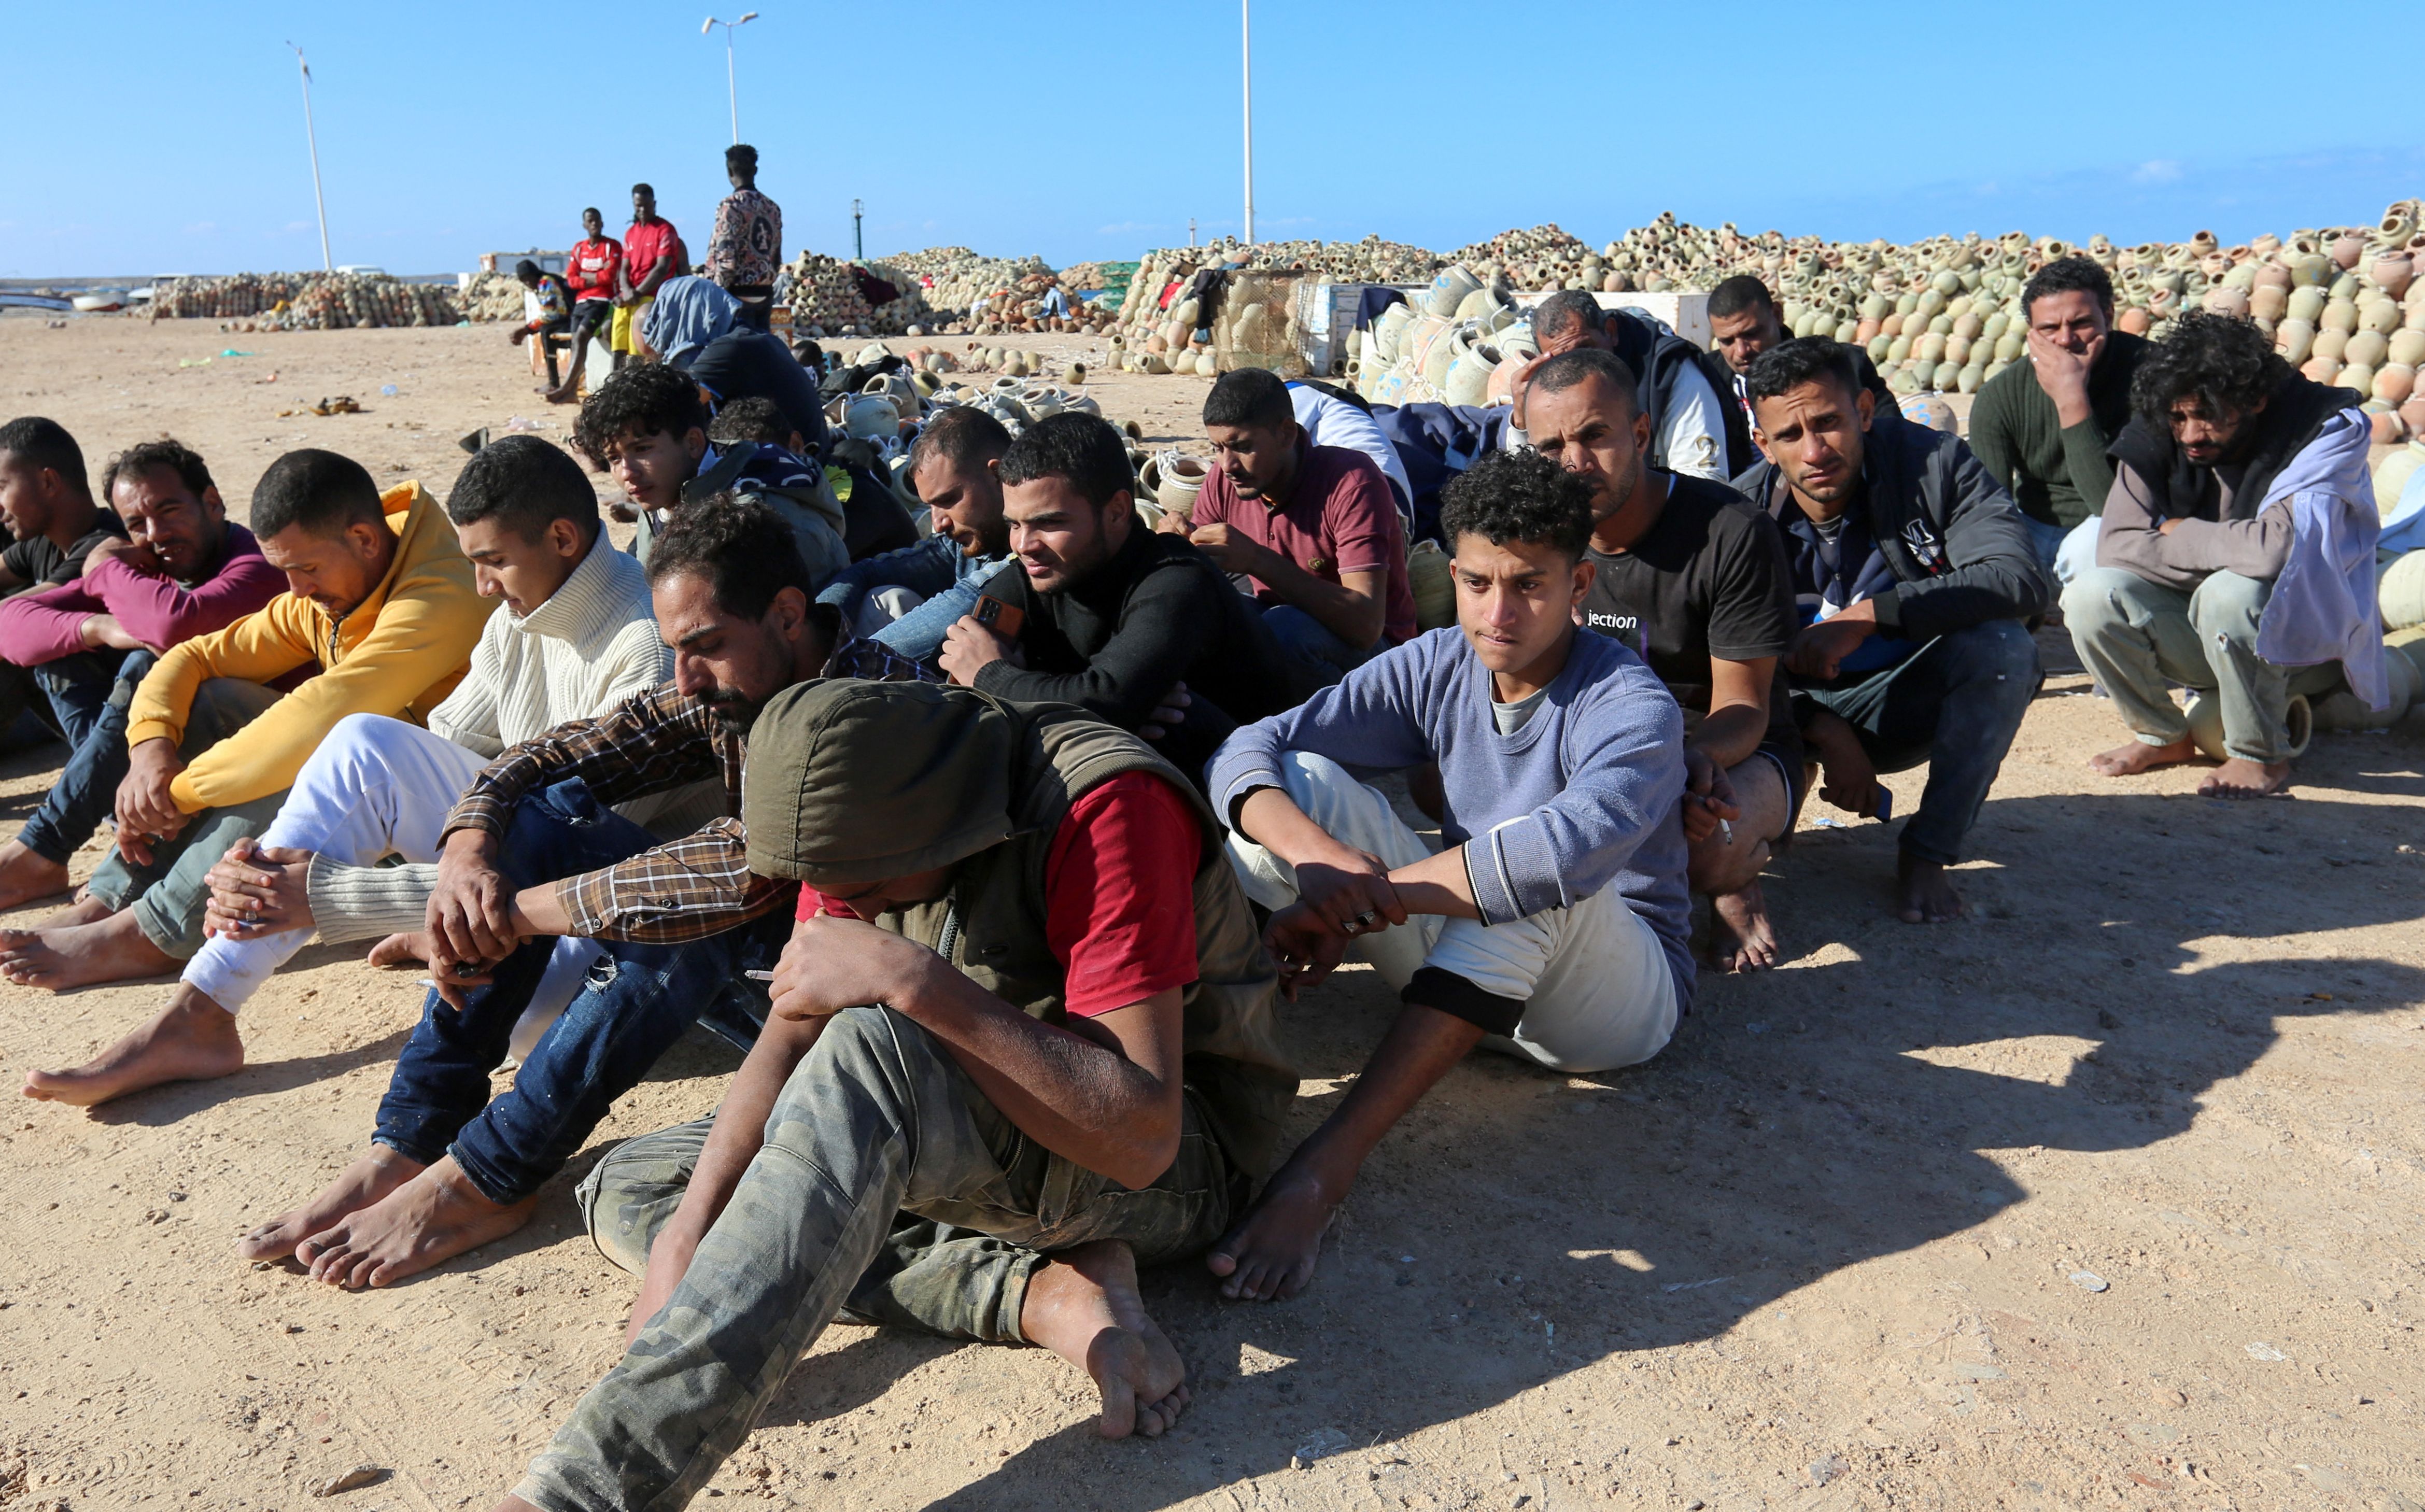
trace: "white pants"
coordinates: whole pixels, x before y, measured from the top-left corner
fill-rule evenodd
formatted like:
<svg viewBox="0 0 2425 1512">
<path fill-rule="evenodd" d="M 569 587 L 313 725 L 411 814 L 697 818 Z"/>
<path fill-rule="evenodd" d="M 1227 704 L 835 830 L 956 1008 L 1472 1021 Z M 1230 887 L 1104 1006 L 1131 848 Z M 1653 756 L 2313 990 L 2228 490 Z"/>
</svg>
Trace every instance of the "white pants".
<svg viewBox="0 0 2425 1512">
<path fill-rule="evenodd" d="M 1665 951 L 1654 931 L 1614 892 L 1605 890 L 1566 909 L 1548 909 L 1505 925 L 1422 914 L 1358 941 L 1349 954 L 1372 964 L 1390 987 L 1403 990 L 1419 968 L 1427 966 L 1461 976 L 1484 991 L 1527 1005 L 1512 1037 L 1488 1036 L 1484 1044 L 1557 1070 L 1582 1074 L 1646 1062 L 1666 1045 L 1678 1017 L 1674 979 Z M 1280 759 L 1286 791 L 1300 809 L 1336 841 L 1379 857 L 1393 871 L 1432 855 L 1424 839 L 1397 816 L 1385 796 L 1323 756 L 1289 750 Z M 1230 861 L 1251 900 L 1276 911 L 1297 900 L 1293 869 L 1265 849 L 1232 831 L 1228 842 Z"/>
<path fill-rule="evenodd" d="M 358 714 L 342 718 L 301 767 L 286 800 L 258 844 L 313 851 L 346 865 L 370 865 L 393 853 L 414 863 L 435 862 L 444 820 L 488 759 L 410 723 L 386 716 Z M 311 929 L 293 929 L 245 939 L 211 936 L 185 967 L 183 979 L 233 1014 L 310 939 Z M 578 989 L 598 947 L 592 941 L 560 939 L 525 1021 L 558 1014 Z"/>
</svg>

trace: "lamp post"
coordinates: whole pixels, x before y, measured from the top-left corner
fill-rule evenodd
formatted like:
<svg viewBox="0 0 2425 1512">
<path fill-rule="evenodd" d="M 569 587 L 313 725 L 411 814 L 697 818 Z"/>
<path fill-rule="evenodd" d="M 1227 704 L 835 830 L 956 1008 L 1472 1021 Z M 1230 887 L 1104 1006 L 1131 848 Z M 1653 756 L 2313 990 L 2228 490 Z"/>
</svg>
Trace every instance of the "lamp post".
<svg viewBox="0 0 2425 1512">
<path fill-rule="evenodd" d="M 1244 121 L 1245 226 L 1245 243 L 1250 247 L 1255 242 L 1254 220 L 1251 96 L 1250 0 L 1241 0 L 1242 77 L 1242 114 Z"/>
<path fill-rule="evenodd" d="M 717 25 L 724 26 L 727 34 L 728 53 L 728 87 L 731 120 L 732 140 L 737 145 L 740 141 L 737 121 L 737 88 L 734 76 L 732 33 L 734 28 L 757 18 L 759 12 L 749 11 L 730 22 L 724 22 L 711 16 L 703 22 L 701 33 L 706 36 Z"/>
<path fill-rule="evenodd" d="M 299 49 L 290 42 L 286 43 L 297 53 L 300 72 L 307 123 L 307 140 L 312 167 L 320 236 L 323 248 L 324 270 L 333 270 L 326 221 L 325 202 L 316 153 L 316 133 L 313 119 L 310 92 L 311 77 L 307 62 Z"/>
<path fill-rule="evenodd" d="M 852 205 L 852 213 L 854 224 L 854 236 L 855 261 L 864 262 L 862 219 L 863 216 L 863 208 L 861 200 L 854 199 Z"/>
</svg>

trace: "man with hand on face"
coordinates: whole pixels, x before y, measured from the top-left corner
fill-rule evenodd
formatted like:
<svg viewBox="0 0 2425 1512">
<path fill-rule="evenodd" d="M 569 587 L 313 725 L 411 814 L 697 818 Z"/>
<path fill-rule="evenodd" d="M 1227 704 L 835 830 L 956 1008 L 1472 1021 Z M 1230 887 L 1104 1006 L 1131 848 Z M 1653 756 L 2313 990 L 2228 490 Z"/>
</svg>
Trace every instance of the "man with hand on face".
<svg viewBox="0 0 2425 1512">
<path fill-rule="evenodd" d="M 1644 658 L 1676 699 L 1685 720 L 1687 791 L 1682 814 L 1693 890 L 1710 894 L 1718 925 L 1716 957 L 1726 970 L 1748 971 L 1775 966 L 1779 948 L 1759 885 L 1759 874 L 1791 831 L 1804 778 L 1803 753 L 1780 662 L 1797 629 L 1790 571 L 1775 525 L 1729 487 L 1649 467 L 1646 459 L 1648 422 L 1634 407 L 1632 377 L 1613 355 L 1584 348 L 1549 360 L 1533 376 L 1529 433 L 1536 451 L 1593 485 L 1592 586 L 1582 603 L 1582 626 L 1620 641 Z"/>
<path fill-rule="evenodd" d="M 944 1337 L 1041 1343 L 1087 1371 L 1100 1390 L 1101 1436 L 1161 1435 L 1189 1401 L 1183 1362 L 1143 1308 L 1135 1269 L 1201 1251 L 1268 1161 L 1296 1085 L 1272 1024 L 1276 978 L 1219 845 L 1220 824 L 1183 775 L 1136 739 L 1069 709 L 1005 703 L 972 690 L 824 682 L 786 691 L 754 726 L 745 801 L 752 868 L 800 881 L 798 917 L 774 976 L 772 1016 L 715 1116 L 623 1143 L 584 1182 L 580 1200 L 602 1252 L 644 1277 L 620 1360 L 578 1404 L 499 1512 L 683 1506 L 736 1449 L 790 1373 L 827 1368 L 810 1347 L 834 1319 L 911 1326 Z"/>
<path fill-rule="evenodd" d="M 1710 295 L 1707 309 L 1711 330 L 1711 349 L 1700 357 L 1701 364 L 1712 386 L 1725 399 L 1727 477 L 1738 475 L 1761 459 L 1751 436 L 1754 422 L 1744 377 L 1759 354 L 1788 340 L 1781 314 L 1768 287 L 1755 275 L 1743 274 L 1723 280 Z M 1853 344 L 1845 344 L 1862 386 L 1872 394 L 1875 406 L 1894 410 L 1897 402 L 1866 350 Z"/>
<path fill-rule="evenodd" d="M 127 710 L 160 651 L 259 610 L 286 587 L 284 577 L 265 560 L 250 531 L 226 520 L 223 504 L 202 458 L 180 443 L 166 440 L 139 443 L 110 461 L 103 484 L 130 539 L 107 538 L 92 545 L 76 580 L 16 595 L 0 603 L 0 658 L 31 669 L 72 748 L 64 770 L 16 839 L 0 845 L 0 909 L 68 890 L 68 860 L 111 813 L 116 789 L 128 771 Z"/>
<path fill-rule="evenodd" d="M 1276 712 L 1292 702 L 1286 664 L 1258 612 L 1200 550 L 1173 535 L 1148 529 L 1134 509 L 1132 469 L 1119 432 L 1100 418 L 1067 410 L 1031 426 L 998 465 L 1012 562 L 987 582 L 977 608 L 948 630 L 939 662 L 952 682 L 1012 701 L 1074 703 L 1118 728 L 1140 733 L 1192 780 L 1237 722 Z"/>
<path fill-rule="evenodd" d="M 2129 421 L 2131 379 L 2153 347 L 2145 338 L 2112 329 L 2113 293 L 2109 275 L 2092 260 L 2075 255 L 2048 263 L 2031 278 L 2022 292 L 2028 359 L 2005 368 L 1981 389 L 1968 421 L 1968 442 L 1990 475 L 2010 491 L 2025 518 L 2042 565 L 2065 585 L 2095 564 L 2097 522 L 2116 473 L 2107 452 Z"/>
<path fill-rule="evenodd" d="M 819 602 L 834 604 L 858 634 L 870 636 L 912 660 L 927 661 L 939 654 L 949 628 L 972 610 L 988 581 L 1010 563 L 999 467 L 1013 440 L 998 419 L 972 406 L 953 406 L 928 421 L 910 451 L 910 477 L 917 495 L 927 507 L 934 533 L 919 543 L 861 559 L 836 575 L 819 594 Z"/>
<path fill-rule="evenodd" d="M 1181 532 L 1226 572 L 1249 579 L 1264 621 L 1295 672 L 1293 693 L 1300 702 L 1385 649 L 1414 637 L 1416 627 L 1403 523 L 1382 471 L 1363 452 L 1311 445 L 1297 420 L 1288 385 L 1269 370 L 1249 367 L 1222 375 L 1205 403 L 1203 417 L 1215 462 L 1188 517 L 1165 516 L 1162 528 Z"/>
<path fill-rule="evenodd" d="M 1804 741 L 1826 776 L 1822 796 L 1864 817 L 1880 811 L 1878 774 L 1930 764 L 1923 797 L 1900 834 L 1897 913 L 1907 924 L 1957 919 L 1965 907 L 1945 871 L 1961 860 L 1961 848 L 2043 676 L 2025 619 L 2042 612 L 2052 590 L 2011 500 L 1957 439 L 1874 408 L 1842 345 L 1818 336 L 1786 342 L 1755 361 L 1747 380 L 1765 461 L 1736 479 L 1734 486 L 1782 527 L 1802 625 L 1785 659 Z"/>
<path fill-rule="evenodd" d="M 2093 770 L 2119 778 L 2197 758 L 2185 712 L 2172 701 L 2169 682 L 2215 696 L 2227 759 L 2199 785 L 2202 796 L 2266 797 L 2288 786 L 2292 738 L 2287 723 L 2292 697 L 2323 695 L 2344 681 L 2373 709 L 2389 702 L 2373 565 L 2380 523 L 2367 468 L 2370 432 L 2356 391 L 2318 384 L 2294 372 L 2253 322 L 2192 311 L 2150 353 L 2133 379 L 2133 416 L 2112 450 L 2116 466 L 2094 567 L 2064 590 L 2065 619 L 2075 646 L 2135 738 L 2090 760 Z"/>
<path fill-rule="evenodd" d="M 1306 705 L 1238 731 L 1215 758 L 1207 785 L 1231 828 L 1230 857 L 1250 899 L 1275 911 L 1264 933 L 1291 993 L 1321 979 L 1354 946 L 1400 994 L 1405 1005 L 1332 1117 L 1297 1150 L 1208 1260 L 1227 1296 L 1264 1299 L 1294 1295 L 1309 1279 L 1323 1234 L 1365 1159 L 1393 1124 L 1478 1044 L 1568 1074 L 1592 1073 L 1646 1061 L 1664 1046 L 1692 992 L 1681 715 L 1659 678 L 1618 640 L 1580 632 L 1576 619 L 1593 587 L 1590 482 L 1533 452 L 1487 456 L 1448 487 L 1441 518 L 1453 544 L 1458 622 L 1379 655 Z M 1406 770 L 1437 763 L 1444 799 L 1438 854 L 1353 771 Z"/>
<path fill-rule="evenodd" d="M 753 872 L 739 815 L 745 732 L 760 708 L 779 690 L 812 678 L 921 677 L 919 668 L 842 630 L 835 615 L 809 601 L 805 571 L 781 522 L 763 503 L 720 497 L 683 509 L 648 566 L 656 632 L 672 651 L 673 681 L 515 744 L 476 773 L 445 819 L 437 865 L 391 867 L 356 882 L 357 917 L 383 888 L 438 984 L 400 1057 L 368 1150 L 313 1200 L 253 1230 L 238 1247 L 249 1259 L 297 1258 L 318 1280 L 350 1289 L 389 1284 L 518 1229 L 530 1218 L 540 1186 L 562 1168 L 610 1108 L 695 1021 L 746 1045 L 765 1013 L 765 993 L 744 972 L 770 964 L 781 944 L 792 885 Z M 571 1002 L 538 1038 L 506 1093 L 491 1100 L 490 1082 L 566 938 L 598 942 L 600 957 Z M 718 817 L 665 844 L 615 809 L 715 781 Z M 285 884 L 271 889 L 281 926 L 309 927 L 313 911 Z M 215 896 L 214 911 L 240 911 L 256 889 Z"/>
<path fill-rule="evenodd" d="M 137 691 L 128 730 L 129 769 L 117 793 L 118 852 L 100 866 L 78 904 L 35 929 L 0 931 L 0 970 L 15 982 L 55 989 L 166 973 L 191 957 L 202 944 L 209 870 L 232 846 L 267 826 L 305 761 L 346 715 L 370 712 L 424 720 L 461 679 L 486 617 L 466 562 L 433 499 L 415 482 L 381 493 L 361 465 L 331 452 L 301 449 L 272 462 L 253 493 L 251 514 L 265 558 L 286 575 L 288 591 L 225 629 L 169 649 Z M 207 1013 L 165 1012 L 80 1069 L 29 1074 L 27 1096 L 88 1105 L 163 1082 L 223 1076 L 243 1064 L 233 1017 L 213 1008 Z M 317 672 L 283 696 L 273 684 L 307 668 Z"/>
<path fill-rule="evenodd" d="M 354 915 L 393 916 L 403 874 L 373 865 L 391 855 L 409 862 L 435 862 L 440 828 L 471 780 L 502 749 L 569 720 L 600 715 L 663 681 L 671 665 L 650 617 L 645 571 L 605 539 L 593 492 L 578 465 L 553 443 L 529 435 L 501 438 L 471 458 L 445 504 L 481 597 L 503 602 L 489 618 L 463 680 L 429 715 L 426 728 L 393 717 L 360 713 L 339 720 L 306 762 L 263 836 L 233 846 L 210 872 L 209 938 L 187 963 L 164 1016 L 236 1015 L 265 980 L 311 939 L 313 924 L 330 942 L 383 932 L 351 925 Z M 295 883 L 311 879 L 311 923 L 285 921 L 274 901 L 281 876 Z M 575 980 L 586 958 L 574 957 L 559 969 Z"/>
</svg>

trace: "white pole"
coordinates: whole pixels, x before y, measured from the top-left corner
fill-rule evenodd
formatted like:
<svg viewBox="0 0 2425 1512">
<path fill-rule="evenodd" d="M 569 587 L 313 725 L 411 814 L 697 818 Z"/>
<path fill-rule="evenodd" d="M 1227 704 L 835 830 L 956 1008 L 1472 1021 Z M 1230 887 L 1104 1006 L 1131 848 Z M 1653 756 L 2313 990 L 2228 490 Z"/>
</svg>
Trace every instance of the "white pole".
<svg viewBox="0 0 2425 1512">
<path fill-rule="evenodd" d="M 1251 246 L 1255 241 L 1254 221 L 1251 93 L 1251 49 L 1249 28 L 1249 0 L 1241 0 L 1245 190 L 1245 243 Z"/>
<path fill-rule="evenodd" d="M 728 46 L 728 86 L 731 121 L 732 141 L 737 145 L 740 140 L 737 121 L 737 86 L 734 75 L 732 24 L 726 24 Z"/>
<path fill-rule="evenodd" d="M 310 92 L 311 75 L 303 54 L 289 41 L 288 45 L 297 52 L 302 82 L 302 90 L 307 121 L 307 141 L 309 145 L 325 270 L 332 270 L 333 265 L 329 249 L 324 197 L 316 153 L 316 133 L 313 119 Z"/>
</svg>

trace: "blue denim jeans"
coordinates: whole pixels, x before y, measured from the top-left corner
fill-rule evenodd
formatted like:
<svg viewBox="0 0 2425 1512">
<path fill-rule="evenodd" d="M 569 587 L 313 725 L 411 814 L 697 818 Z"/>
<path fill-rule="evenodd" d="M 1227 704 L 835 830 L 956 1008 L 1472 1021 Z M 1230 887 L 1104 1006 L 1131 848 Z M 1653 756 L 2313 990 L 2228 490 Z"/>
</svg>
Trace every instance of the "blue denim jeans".
<svg viewBox="0 0 2425 1512">
<path fill-rule="evenodd" d="M 682 946 L 607 943 L 580 991 L 538 1040 L 506 1093 L 490 1101 L 490 1074 L 507 1056 L 510 1035 L 543 975 L 554 941 L 534 939 L 506 958 L 459 1012 L 432 991 L 397 1064 L 379 1111 L 374 1139 L 426 1166 L 449 1153 L 477 1189 L 495 1202 L 515 1202 L 534 1193 L 575 1154 L 618 1097 L 632 1087 L 706 1010 L 727 1020 L 716 1027 L 730 1037 L 735 999 L 755 1001 L 745 1024 L 762 1023 L 768 1006 L 763 986 L 741 975 L 749 967 L 771 968 L 790 930 L 780 914 Z M 598 803 L 581 780 L 572 779 L 528 797 L 518 807 L 501 848 L 504 873 L 518 890 L 613 864 L 657 844 L 647 830 Z"/>
<path fill-rule="evenodd" d="M 1320 690 L 1337 684 L 1388 646 L 1386 635 L 1363 650 L 1352 647 L 1309 613 L 1294 606 L 1283 604 L 1265 608 L 1261 619 L 1279 646 L 1293 675 L 1293 698 L 1301 703 Z"/>
<path fill-rule="evenodd" d="M 139 649 L 129 651 L 88 652 L 65 657 L 32 669 L 35 680 L 45 695 L 71 749 L 62 774 L 20 832 L 20 842 L 36 853 L 63 865 L 113 812 L 115 792 L 130 767 L 126 732 L 133 694 L 158 658 L 152 651 Z"/>
<path fill-rule="evenodd" d="M 1796 688 L 1794 695 L 1836 713 L 1853 726 L 1877 770 L 1891 773 L 1930 763 L 1921 802 L 1902 829 L 1900 846 L 1921 860 L 1951 866 L 1961 861 L 1961 847 L 2044 676 L 2034 642 L 2021 622 L 1999 619 L 1939 635 L 1902 662 L 1859 680 L 1832 687 Z"/>
</svg>

